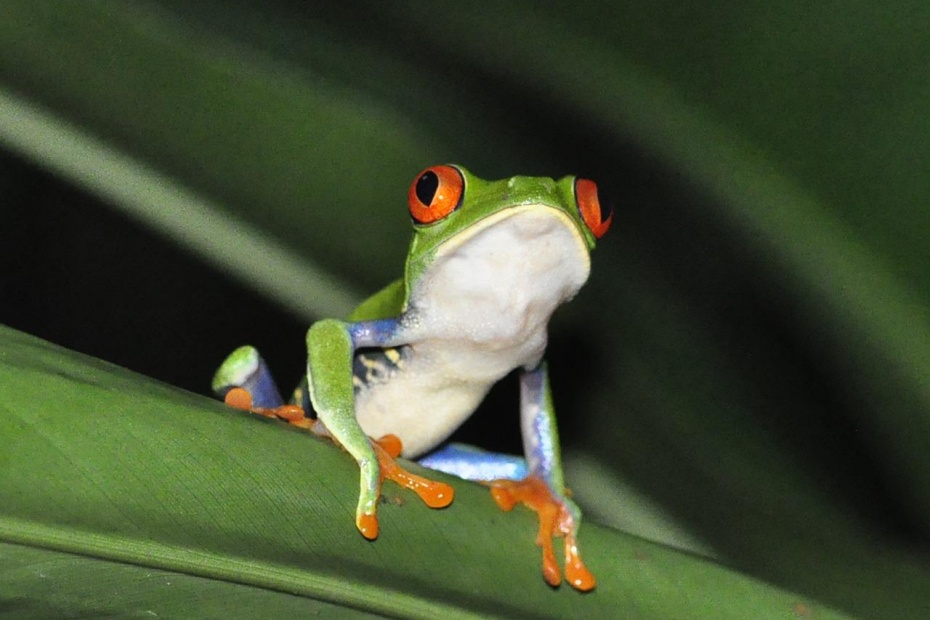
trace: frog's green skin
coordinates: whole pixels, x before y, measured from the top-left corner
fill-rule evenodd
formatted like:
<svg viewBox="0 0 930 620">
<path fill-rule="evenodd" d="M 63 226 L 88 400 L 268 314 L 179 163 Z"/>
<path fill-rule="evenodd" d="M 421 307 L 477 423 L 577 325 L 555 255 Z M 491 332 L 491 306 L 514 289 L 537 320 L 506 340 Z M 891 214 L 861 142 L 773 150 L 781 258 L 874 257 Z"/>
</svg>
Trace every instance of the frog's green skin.
<svg viewBox="0 0 930 620">
<path fill-rule="evenodd" d="M 464 185 L 458 207 L 437 222 L 415 225 L 403 276 L 366 300 L 346 320 L 324 319 L 312 325 L 307 334 L 308 363 L 306 383 L 313 408 L 327 430 L 358 462 L 361 472 L 357 517 L 375 514 L 380 491 L 379 464 L 369 439 L 393 433 L 402 440 L 403 456 L 411 459 L 427 455 L 422 464 L 472 479 L 540 477 L 554 496 L 580 523 L 580 511 L 565 495 L 555 420 L 543 356 L 547 341 L 547 324 L 554 310 L 575 295 L 588 277 L 595 238 L 578 209 L 574 176 L 557 180 L 524 176 L 485 182 L 456 165 Z M 514 369 L 521 369 L 521 424 L 526 460 L 453 446 L 437 449 L 476 408 L 493 384 Z M 248 385 L 247 377 L 268 374 L 253 348 L 243 348 L 229 358 L 217 374 L 213 387 L 221 393 L 233 385 Z M 276 396 L 259 406 L 276 406 Z M 252 390 L 263 382 L 252 378 Z"/>
</svg>

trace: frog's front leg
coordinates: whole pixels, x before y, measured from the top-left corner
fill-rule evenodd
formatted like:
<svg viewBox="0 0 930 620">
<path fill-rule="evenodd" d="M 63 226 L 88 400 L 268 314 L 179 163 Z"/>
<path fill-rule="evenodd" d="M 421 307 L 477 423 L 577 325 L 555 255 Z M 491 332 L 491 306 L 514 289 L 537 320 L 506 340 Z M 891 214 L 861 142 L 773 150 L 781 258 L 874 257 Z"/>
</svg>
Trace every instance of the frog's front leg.
<svg viewBox="0 0 930 620">
<path fill-rule="evenodd" d="M 366 538 L 373 539 L 378 536 L 377 504 L 380 497 L 382 481 L 386 478 L 415 491 L 428 506 L 436 508 L 447 506 L 452 501 L 454 492 L 448 485 L 427 480 L 403 469 L 394 460 L 400 453 L 402 447 L 398 438 L 390 435 L 375 441 L 370 440 L 358 423 L 356 417 L 352 362 L 356 349 L 364 347 L 386 347 L 399 345 L 400 321 L 390 319 L 349 323 L 327 318 L 314 324 L 307 333 L 308 364 L 307 369 L 309 395 L 314 408 L 332 438 L 354 457 L 360 468 L 360 486 L 355 525 Z"/>
<path fill-rule="evenodd" d="M 552 543 L 553 536 L 564 538 L 565 575 L 568 582 L 577 589 L 584 591 L 594 589 L 596 581 L 581 559 L 577 544 L 577 534 L 581 520 L 581 510 L 568 498 L 564 482 L 555 417 L 545 364 L 540 364 L 536 369 L 524 372 L 521 378 L 521 429 L 529 474 L 521 480 L 495 480 L 488 483 L 495 500 L 502 509 L 509 510 L 517 503 L 522 503 L 537 513 L 539 521 L 537 544 L 542 548 L 543 574 L 547 582 L 554 586 L 561 582 L 561 574 L 556 561 Z"/>
</svg>

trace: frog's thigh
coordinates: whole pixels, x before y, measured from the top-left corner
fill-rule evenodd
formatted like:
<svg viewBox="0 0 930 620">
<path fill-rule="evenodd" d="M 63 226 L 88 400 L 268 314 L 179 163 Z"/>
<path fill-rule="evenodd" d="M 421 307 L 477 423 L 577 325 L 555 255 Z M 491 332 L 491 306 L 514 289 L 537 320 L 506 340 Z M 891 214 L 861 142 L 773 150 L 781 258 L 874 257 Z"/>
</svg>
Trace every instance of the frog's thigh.
<svg viewBox="0 0 930 620">
<path fill-rule="evenodd" d="M 528 472 L 525 459 L 518 456 L 489 452 L 466 444 L 450 443 L 417 460 L 420 465 L 469 480 L 481 481 L 502 480 L 520 480 L 526 477 Z"/>
</svg>

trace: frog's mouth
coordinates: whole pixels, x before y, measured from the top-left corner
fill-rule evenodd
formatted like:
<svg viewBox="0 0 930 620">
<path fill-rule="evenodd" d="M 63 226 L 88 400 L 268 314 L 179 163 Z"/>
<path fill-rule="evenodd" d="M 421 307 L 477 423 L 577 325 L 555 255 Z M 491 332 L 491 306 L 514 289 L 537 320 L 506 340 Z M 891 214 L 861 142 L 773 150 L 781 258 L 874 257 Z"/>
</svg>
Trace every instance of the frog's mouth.
<svg viewBox="0 0 930 620">
<path fill-rule="evenodd" d="M 532 203 L 512 207 L 502 210 L 478 221 L 465 230 L 444 242 L 434 255 L 434 261 L 458 251 L 465 245 L 470 243 L 500 225 L 514 230 L 516 239 L 527 242 L 527 246 L 539 246 L 543 236 L 547 242 L 558 242 L 566 246 L 561 248 L 567 260 L 570 256 L 584 264 L 586 273 L 590 271 L 590 254 L 586 241 L 573 220 L 560 209 L 539 203 Z M 554 239 L 560 231 L 563 239 Z M 569 237 L 574 243 L 565 243 Z"/>
<path fill-rule="evenodd" d="M 455 251 L 465 244 L 506 220 L 515 219 L 507 224 L 527 229 L 530 234 L 536 232 L 544 234 L 547 227 L 543 222 L 549 222 L 553 225 L 558 221 L 566 230 L 571 232 L 575 242 L 575 253 L 586 262 L 590 264 L 590 257 L 585 240 L 574 221 L 564 212 L 560 209 L 539 203 L 530 203 L 511 207 L 492 214 L 476 222 L 458 234 L 444 241 L 441 247 L 436 250 L 435 259 Z"/>
</svg>

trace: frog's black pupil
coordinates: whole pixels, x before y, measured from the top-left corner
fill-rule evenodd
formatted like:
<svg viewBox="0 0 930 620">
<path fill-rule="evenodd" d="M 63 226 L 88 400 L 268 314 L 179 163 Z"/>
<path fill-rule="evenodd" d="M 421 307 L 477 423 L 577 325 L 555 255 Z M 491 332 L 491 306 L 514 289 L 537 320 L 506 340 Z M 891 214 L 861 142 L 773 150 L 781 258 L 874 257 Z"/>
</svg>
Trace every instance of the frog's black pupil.
<svg viewBox="0 0 930 620">
<path fill-rule="evenodd" d="M 435 172 L 431 171 L 426 171 L 417 181 L 415 192 L 417 197 L 420 202 L 428 207 L 431 205 L 439 186 L 439 179 Z"/>
<path fill-rule="evenodd" d="M 597 192 L 598 201 L 600 206 L 600 216 L 601 224 L 605 222 L 611 217 L 613 210 L 612 202 L 609 196 L 607 195 L 598 187 Z"/>
</svg>

